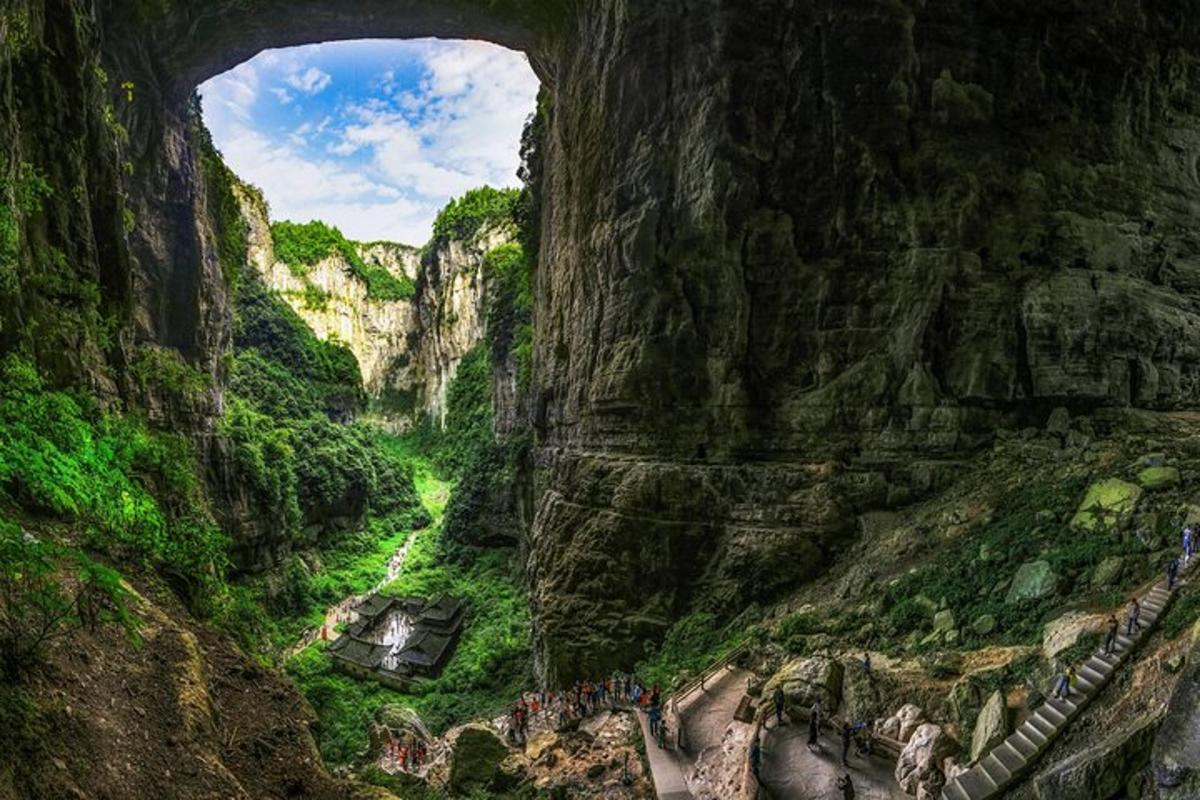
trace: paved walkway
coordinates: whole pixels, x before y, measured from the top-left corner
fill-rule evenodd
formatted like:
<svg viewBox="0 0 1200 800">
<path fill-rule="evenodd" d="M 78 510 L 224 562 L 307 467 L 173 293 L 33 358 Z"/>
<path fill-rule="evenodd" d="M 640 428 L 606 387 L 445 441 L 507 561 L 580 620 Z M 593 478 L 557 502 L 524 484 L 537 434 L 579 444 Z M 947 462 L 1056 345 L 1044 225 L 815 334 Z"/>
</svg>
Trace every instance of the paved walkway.
<svg viewBox="0 0 1200 800">
<path fill-rule="evenodd" d="M 1161 580 L 1139 598 L 1141 605 L 1141 627 L 1129 637 L 1118 635 L 1114 655 L 1105 655 L 1100 648 L 1077 667 L 1078 683 L 1069 700 L 1049 699 L 1036 712 L 999 745 L 983 757 L 969 770 L 947 783 L 941 794 L 941 800 L 989 800 L 1000 797 L 1027 772 L 1092 698 L 1102 692 L 1114 673 L 1129 659 L 1138 642 L 1148 637 L 1179 588 L 1179 581 L 1173 590 L 1167 589 L 1166 580 Z M 1191 572 L 1198 559 L 1194 557 L 1186 572 Z M 1126 619 L 1121 616 L 1123 635 Z"/>
<path fill-rule="evenodd" d="M 679 701 L 678 716 L 682 729 L 679 749 L 660 750 L 650 734 L 647 714 L 638 712 L 657 797 L 661 800 L 689 800 L 694 797 L 687 785 L 686 778 L 706 749 L 720 746 L 725 731 L 734 718 L 735 711 L 746 692 L 748 671 L 730 666 L 707 680 L 703 690 L 697 688 Z"/>
<path fill-rule="evenodd" d="M 841 741 L 831 730 L 824 729 L 819 739 L 820 749 L 811 752 L 807 745 L 808 728 L 806 721 L 799 724 L 786 722 L 778 729 L 773 718 L 763 733 L 763 759 L 758 800 L 840 800 L 842 793 L 837 787 L 837 779 L 848 772 L 840 766 Z M 851 755 L 849 772 L 859 800 L 912 800 L 898 788 L 894 775 L 895 759 L 884 755 L 875 755 L 869 758 Z"/>
</svg>

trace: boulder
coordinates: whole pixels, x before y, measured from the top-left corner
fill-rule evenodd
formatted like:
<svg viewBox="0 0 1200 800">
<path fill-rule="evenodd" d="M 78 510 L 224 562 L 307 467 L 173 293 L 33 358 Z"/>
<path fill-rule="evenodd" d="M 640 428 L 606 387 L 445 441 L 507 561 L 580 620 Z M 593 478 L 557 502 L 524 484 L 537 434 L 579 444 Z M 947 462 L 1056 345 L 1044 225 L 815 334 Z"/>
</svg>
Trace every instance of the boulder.
<svg viewBox="0 0 1200 800">
<path fill-rule="evenodd" d="M 943 633 L 955 630 L 955 619 L 952 611 L 945 609 L 936 613 L 933 618 L 933 629 L 938 632 Z"/>
<path fill-rule="evenodd" d="M 1102 588 L 1116 583 L 1120 578 L 1124 565 L 1124 559 L 1119 556 L 1111 556 L 1106 558 L 1097 565 L 1093 571 L 1091 582 L 1092 588 Z"/>
<path fill-rule="evenodd" d="M 845 718 L 857 721 L 866 721 L 875 720 L 884 714 L 884 703 L 881 688 L 889 679 L 877 670 L 871 676 L 863 671 L 860 660 L 855 659 L 845 665 L 843 670 L 842 713 Z"/>
<path fill-rule="evenodd" d="M 908 742 L 918 727 L 925 722 L 925 714 L 921 708 L 913 704 L 906 704 L 899 709 L 896 715 L 899 723 L 897 739 L 903 742 Z"/>
<path fill-rule="evenodd" d="M 1002 742 L 1008 734 L 1008 718 L 1007 707 L 1003 693 L 996 689 L 987 700 L 976 719 L 971 742 L 971 761 L 978 760 L 981 756 Z"/>
<path fill-rule="evenodd" d="M 1164 489 L 1174 486 L 1180 482 L 1180 472 L 1176 467 L 1168 466 L 1152 466 L 1139 471 L 1136 477 L 1138 485 L 1147 491 L 1155 491 Z"/>
<path fill-rule="evenodd" d="M 762 691 L 763 696 L 771 697 L 776 687 L 782 688 L 785 696 L 786 706 L 789 710 L 806 709 L 815 701 L 819 700 L 828 715 L 837 710 L 842 692 L 843 670 L 842 665 L 834 659 L 823 657 L 810 657 L 791 660 L 779 669 L 765 684 Z"/>
<path fill-rule="evenodd" d="M 467 794 L 473 790 L 487 788 L 495 777 L 501 764 L 509 754 L 509 749 L 491 729 L 482 724 L 474 723 L 462 727 L 454 735 L 451 742 L 450 766 L 448 783 L 452 793 Z"/>
<path fill-rule="evenodd" d="M 1056 656 L 1076 644 L 1087 633 L 1103 633 L 1107 616 L 1074 611 L 1065 613 L 1044 625 L 1042 637 L 1042 651 L 1046 660 L 1052 663 Z"/>
<path fill-rule="evenodd" d="M 1046 422 L 1046 431 L 1053 434 L 1064 435 L 1068 432 L 1071 420 L 1070 414 L 1066 408 L 1059 406 L 1052 410 Z"/>
<path fill-rule="evenodd" d="M 1142 495 L 1143 491 L 1141 487 L 1116 478 L 1109 478 L 1092 484 L 1088 489 L 1083 500 L 1069 523 L 1072 528 L 1087 531 L 1095 531 L 1120 527 L 1128 521 Z"/>
<path fill-rule="evenodd" d="M 1195 721 L 1200 718 L 1200 643 L 1193 643 L 1188 655 L 1187 664 L 1177 681 L 1167 704 L 1165 715 L 1152 746 L 1151 765 L 1161 800 L 1193 800 L 1200 796 L 1200 735 Z"/>
<path fill-rule="evenodd" d="M 1151 749 L 1162 715 L 1155 713 L 1137 720 L 1091 747 L 1047 768 L 1034 781 L 1035 794 L 1038 800 L 1095 800 L 1099 798 L 1138 796 L 1124 793 L 1130 781 L 1138 778 L 1149 762 Z M 1195 793 L 1178 796 L 1195 798 Z"/>
<path fill-rule="evenodd" d="M 1018 570 L 1013 579 L 1005 600 L 1006 604 L 1011 604 L 1043 598 L 1055 592 L 1057 588 L 1058 577 L 1052 570 L 1048 562 L 1039 560 L 1024 563 Z"/>
<path fill-rule="evenodd" d="M 531 762 L 535 762 L 542 758 L 545 754 L 562 746 L 561 736 L 555 732 L 544 732 L 531 737 L 525 745 L 525 754 Z"/>
<path fill-rule="evenodd" d="M 971 624 L 972 629 L 978 636 L 986 636 L 991 633 L 996 629 L 996 621 L 994 616 L 989 614 L 983 614 L 975 619 Z"/>
<path fill-rule="evenodd" d="M 924 723 L 917 727 L 901 752 L 895 770 L 895 778 L 903 791 L 909 795 L 918 796 L 922 793 L 935 798 L 946 781 L 940 767 L 943 761 L 957 751 L 959 745 L 940 726 L 930 723 Z"/>
</svg>

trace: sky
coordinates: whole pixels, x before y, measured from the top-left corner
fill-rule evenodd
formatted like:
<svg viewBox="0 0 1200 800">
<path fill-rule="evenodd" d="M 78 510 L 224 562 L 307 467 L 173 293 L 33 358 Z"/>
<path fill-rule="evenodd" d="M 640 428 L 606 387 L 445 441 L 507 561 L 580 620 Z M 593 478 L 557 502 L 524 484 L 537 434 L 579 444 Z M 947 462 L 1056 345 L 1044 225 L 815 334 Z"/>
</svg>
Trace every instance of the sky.
<svg viewBox="0 0 1200 800">
<path fill-rule="evenodd" d="M 228 165 L 243 179 L 263 189 L 274 219 L 302 222 L 318 219 L 339 227 L 348 238 L 362 241 L 391 240 L 420 246 L 428 240 L 436 213 L 447 201 L 478 185 L 518 186 L 519 139 L 526 118 L 535 108 L 538 82 L 524 55 L 488 43 L 426 39 L 339 42 L 268 51 L 200 85 L 205 121 Z"/>
</svg>

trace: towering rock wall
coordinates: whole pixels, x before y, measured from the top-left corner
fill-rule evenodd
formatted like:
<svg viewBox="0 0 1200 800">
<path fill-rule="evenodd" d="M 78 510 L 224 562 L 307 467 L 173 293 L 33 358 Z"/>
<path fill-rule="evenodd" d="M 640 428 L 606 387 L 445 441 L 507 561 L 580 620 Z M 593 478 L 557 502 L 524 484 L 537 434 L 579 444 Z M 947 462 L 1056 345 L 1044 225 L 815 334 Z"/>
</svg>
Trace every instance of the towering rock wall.
<svg viewBox="0 0 1200 800">
<path fill-rule="evenodd" d="M 556 55 L 537 292 L 534 422 L 537 431 L 529 566 L 544 674 L 557 677 L 631 658 L 679 612 L 697 605 L 728 608 L 779 592 L 818 570 L 854 532 L 856 511 L 903 502 L 952 478 L 953 467 L 1001 427 L 1040 424 L 1051 408 L 1194 408 L 1200 364 L 1200 246 L 1193 227 L 1200 206 L 1196 3 L 897 2 L 628 2 L 594 0 Z"/>
</svg>

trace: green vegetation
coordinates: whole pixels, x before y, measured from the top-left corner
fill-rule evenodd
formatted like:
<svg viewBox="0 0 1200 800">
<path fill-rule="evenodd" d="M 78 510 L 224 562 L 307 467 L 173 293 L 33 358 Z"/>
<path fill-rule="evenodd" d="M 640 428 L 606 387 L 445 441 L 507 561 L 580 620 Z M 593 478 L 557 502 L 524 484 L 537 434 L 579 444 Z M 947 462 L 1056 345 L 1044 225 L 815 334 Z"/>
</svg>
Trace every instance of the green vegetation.
<svg viewBox="0 0 1200 800">
<path fill-rule="evenodd" d="M 194 90 L 189 107 L 189 120 L 204 182 L 208 213 L 217 239 L 217 253 L 227 285 L 235 292 L 243 270 L 247 254 L 249 227 L 241 212 L 241 208 L 233 189 L 240 181 L 225 164 L 212 140 L 211 135 L 203 123 L 203 112 L 199 93 Z M 263 204 L 261 192 L 251 187 L 245 189 L 257 195 L 259 202 Z"/>
<path fill-rule="evenodd" d="M 93 630 L 100 624 L 117 621 L 132 632 L 135 626 L 126 606 L 126 591 L 121 587 L 119 574 L 95 562 L 78 550 L 69 550 L 32 536 L 14 523 L 0 519 L 0 675 L 8 682 L 15 682 L 40 663 L 45 649 L 52 640 L 65 636 L 73 629 L 85 627 Z M 71 563 L 69 589 L 58 573 L 66 568 L 61 562 Z"/>
<path fill-rule="evenodd" d="M 289 418 L 321 413 L 339 419 L 349 418 L 366 407 L 366 399 L 357 360 L 345 345 L 318 339 L 304 321 L 281 299 L 255 278 L 244 281 L 237 294 L 234 326 L 235 362 L 232 385 L 235 394 L 244 398 L 271 400 L 261 410 L 276 417 L 286 407 Z"/>
<path fill-rule="evenodd" d="M 369 298 L 380 301 L 397 301 L 411 298 L 415 291 L 413 283 L 405 276 L 396 276 L 383 267 L 365 262 L 358 253 L 357 247 L 336 228 L 319 221 L 300 224 L 281 220 L 270 225 L 276 258 L 288 265 L 294 276 L 301 278 L 306 277 L 310 268 L 329 256 L 339 254 L 348 266 L 349 271 L 364 283 Z"/>
<path fill-rule="evenodd" d="M 1163 619 L 1161 625 L 1164 635 L 1170 639 L 1174 639 L 1193 626 L 1200 617 L 1200 592 L 1192 590 L 1181 594 L 1170 607 Z"/>
<path fill-rule="evenodd" d="M 489 300 L 487 315 L 488 337 L 493 363 L 501 363 L 511 351 L 516 359 L 519 391 L 528 388 L 531 375 L 533 334 L 532 319 L 532 277 L 529 262 L 521 245 L 516 243 L 508 243 L 493 249 L 485 255 L 483 267 L 485 276 L 494 288 L 494 295 Z"/>
<path fill-rule="evenodd" d="M 198 466 L 191 444 L 181 436 L 151 432 L 140 419 L 99 412 L 84 395 L 48 390 L 30 362 L 10 353 L 0 364 L 0 497 L 16 506 L 80 523 L 88 545 L 118 557 L 140 561 L 177 576 L 189 587 L 190 598 L 201 608 L 218 599 L 221 592 L 228 542 L 207 513 L 197 475 Z"/>
<path fill-rule="evenodd" d="M 211 377 L 186 363 L 177 351 L 159 347 L 147 346 L 139 350 L 132 363 L 132 374 L 145 391 L 168 397 L 182 403 L 192 403 L 213 387 Z"/>
<path fill-rule="evenodd" d="M 23 220 L 41 211 L 43 198 L 52 194 L 52 188 L 38 169 L 33 165 L 21 162 L 10 165 L 6 157 L 0 154 L 0 292 L 9 293 L 16 289 L 21 238 L 21 225 Z"/>
<path fill-rule="evenodd" d="M 992 516 L 979 530 L 946 545 L 930 563 L 898 580 L 885 592 L 886 613 L 883 632 L 889 642 L 899 645 L 907 634 L 929 629 L 934 609 L 942 604 L 952 610 L 960 628 L 959 646 L 972 647 L 987 643 L 1026 644 L 1038 642 L 1045 617 L 1062 603 L 1058 594 L 1020 603 L 1006 604 L 1005 585 L 997 580 L 1012 577 L 1024 562 L 1043 559 L 1059 577 L 1059 592 L 1077 591 L 1088 583 L 1092 570 L 1107 557 L 1127 555 L 1128 547 L 1116 532 L 1077 532 L 1063 522 L 1077 507 L 1087 482 L 1081 476 L 1058 483 L 1026 485 L 1004 496 Z M 985 637 L 974 633 L 969 623 L 987 613 L 997 621 L 997 631 Z M 1126 570 L 1125 583 L 1132 585 L 1145 575 L 1146 568 Z"/>
<path fill-rule="evenodd" d="M 516 189 L 496 189 L 487 185 L 469 191 L 461 197 L 453 200 L 439 212 L 434 222 L 432 242 L 448 239 L 471 240 L 490 220 L 513 220 L 520 198 L 520 191 Z"/>
<path fill-rule="evenodd" d="M 648 686 L 659 686 L 668 691 L 697 675 L 729 651 L 758 635 L 757 629 L 747 624 L 741 618 L 723 623 L 716 615 L 706 612 L 698 612 L 682 618 L 669 628 L 661 644 L 650 650 L 646 659 L 638 663 L 634 672 Z"/>
<path fill-rule="evenodd" d="M 321 719 L 320 742 L 323 755 L 332 763 L 350 763 L 365 748 L 369 722 L 382 704 L 399 702 L 416 710 L 433 730 L 442 730 L 467 718 L 495 714 L 530 684 L 530 624 L 514 549 L 477 550 L 468 565 L 447 560 L 442 541 L 441 515 L 448 489 L 404 440 L 389 437 L 383 443 L 398 458 L 414 466 L 423 500 L 436 523 L 417 533 L 399 578 L 385 587 L 383 592 L 398 596 L 435 597 L 445 593 L 465 600 L 469 620 L 454 655 L 441 676 L 420 685 L 413 693 L 398 693 L 369 682 L 360 682 L 335 672 L 318 644 L 290 660 L 288 668 Z M 345 579 L 339 587 L 346 595 L 366 590 L 383 571 L 382 558 L 370 568 L 366 559 L 349 559 L 342 574 Z"/>
</svg>

